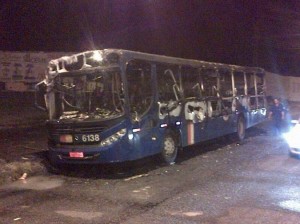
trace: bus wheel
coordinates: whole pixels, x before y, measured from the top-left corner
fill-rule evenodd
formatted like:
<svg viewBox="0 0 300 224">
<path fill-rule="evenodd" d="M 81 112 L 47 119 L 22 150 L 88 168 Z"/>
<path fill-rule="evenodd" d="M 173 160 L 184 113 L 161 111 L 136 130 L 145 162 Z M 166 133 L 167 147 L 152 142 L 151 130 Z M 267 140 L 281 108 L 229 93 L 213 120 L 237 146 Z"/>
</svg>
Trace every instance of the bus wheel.
<svg viewBox="0 0 300 224">
<path fill-rule="evenodd" d="M 238 141 L 240 141 L 240 142 L 244 140 L 245 136 L 245 124 L 244 119 L 243 117 L 239 117 L 238 119 L 237 126 L 237 133 Z"/>
<path fill-rule="evenodd" d="M 163 143 L 162 150 L 160 156 L 163 162 L 169 165 L 175 162 L 177 156 L 178 148 L 176 141 L 173 135 L 169 133 L 167 133 L 164 138 Z"/>
</svg>

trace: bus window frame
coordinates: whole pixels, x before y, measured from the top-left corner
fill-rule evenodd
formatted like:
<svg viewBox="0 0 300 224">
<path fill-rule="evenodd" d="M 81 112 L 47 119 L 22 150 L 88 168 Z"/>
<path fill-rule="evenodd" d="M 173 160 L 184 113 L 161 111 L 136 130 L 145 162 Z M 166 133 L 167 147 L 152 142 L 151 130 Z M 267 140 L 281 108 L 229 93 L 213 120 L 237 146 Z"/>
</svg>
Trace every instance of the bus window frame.
<svg viewBox="0 0 300 224">
<path fill-rule="evenodd" d="M 245 78 L 245 73 L 244 71 L 236 70 L 232 70 L 233 81 L 234 85 L 234 96 L 245 96 L 247 95 L 246 91 L 247 87 L 246 76 Z M 237 79 L 236 77 L 241 75 L 241 74 L 243 75 L 243 79 L 240 80 L 244 80 L 243 81 L 242 85 L 239 85 L 242 87 L 241 91 L 241 95 L 238 91 L 239 91 L 237 88 L 238 82 L 237 84 Z"/>
<path fill-rule="evenodd" d="M 130 62 L 134 61 L 138 61 L 140 65 L 141 64 L 148 65 L 150 70 L 150 81 L 152 84 L 155 80 L 156 79 L 153 74 L 154 73 L 153 69 L 153 65 L 150 61 L 136 58 L 132 58 L 125 63 L 125 67 L 124 71 L 126 82 L 126 88 L 128 107 L 128 112 L 130 116 L 131 121 L 134 122 L 139 122 L 144 116 L 148 114 L 152 107 L 153 107 L 155 99 L 155 91 L 156 91 L 154 87 L 156 85 L 150 85 L 151 95 L 151 101 L 146 110 L 145 110 L 140 114 L 139 115 L 137 111 L 133 111 L 133 105 L 130 98 L 131 98 L 130 93 L 130 82 L 128 78 L 128 75 L 127 70 Z"/>
<path fill-rule="evenodd" d="M 220 83 L 219 82 L 220 76 L 218 72 L 218 69 L 213 67 L 203 67 L 201 70 L 202 83 L 201 88 L 203 88 L 203 92 L 202 96 L 205 97 L 220 97 L 219 91 L 219 87 Z M 213 80 L 215 85 L 211 85 L 211 80 Z M 212 73 L 208 73 L 211 71 L 213 71 Z M 212 79 L 215 78 L 215 80 Z"/>
<path fill-rule="evenodd" d="M 265 88 L 265 80 L 264 76 L 260 73 L 256 73 L 255 75 L 256 83 L 255 82 L 256 86 L 256 91 L 257 105 L 257 109 L 265 108 L 266 104 L 266 101 L 264 96 Z M 259 92 L 259 86 L 258 82 L 261 81 L 262 81 L 261 88 L 262 92 Z M 260 79 L 262 80 L 259 80 Z"/>
<path fill-rule="evenodd" d="M 180 74 L 181 82 L 181 88 L 185 99 L 198 99 L 202 97 L 202 91 L 201 86 L 203 86 L 202 79 L 202 78 L 199 72 L 199 68 L 194 67 L 190 66 L 181 66 L 180 69 L 181 76 Z M 186 94 L 188 91 L 193 93 L 191 96 Z M 195 82 L 197 83 L 192 86 L 189 85 L 193 83 L 192 81 L 197 81 Z M 187 73 L 183 73 L 185 69 L 189 71 Z M 196 80 L 193 80 L 193 78 L 196 78 Z"/>
<path fill-rule="evenodd" d="M 257 108 L 256 92 L 255 85 L 255 73 L 253 72 L 245 72 L 245 77 L 247 88 L 246 93 L 247 99 L 248 97 L 247 104 L 247 108 L 249 108 L 251 110 L 256 110 Z M 253 100 L 254 98 L 254 102 Z"/>
<path fill-rule="evenodd" d="M 234 97 L 234 93 L 233 80 L 233 76 L 231 71 L 227 69 L 222 69 L 224 70 L 219 70 L 220 88 L 219 87 L 220 95 L 222 98 L 223 99 L 229 99 L 233 97 Z M 229 92 L 229 94 L 225 94 L 228 90 Z"/>
<path fill-rule="evenodd" d="M 153 81 L 157 84 L 155 84 L 157 87 L 158 101 L 161 102 L 177 101 L 182 99 L 183 97 L 183 93 L 181 79 L 181 70 L 179 65 L 166 63 L 155 63 L 155 66 L 156 80 Z M 159 81 L 167 81 L 166 85 L 167 84 L 171 86 L 172 92 L 169 92 L 163 91 L 167 89 L 166 88 L 162 88 L 163 84 Z M 168 80 L 165 79 L 165 77 L 168 77 L 167 74 L 171 74 Z M 173 81 L 169 83 L 170 79 L 171 80 Z"/>
</svg>

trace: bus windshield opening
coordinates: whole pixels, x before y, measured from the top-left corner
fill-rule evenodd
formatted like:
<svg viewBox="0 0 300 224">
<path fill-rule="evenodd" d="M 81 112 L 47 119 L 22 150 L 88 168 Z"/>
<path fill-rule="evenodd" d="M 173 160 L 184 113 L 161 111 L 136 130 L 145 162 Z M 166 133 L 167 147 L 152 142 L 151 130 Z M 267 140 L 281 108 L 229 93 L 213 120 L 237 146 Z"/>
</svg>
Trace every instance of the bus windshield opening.
<svg viewBox="0 0 300 224">
<path fill-rule="evenodd" d="M 55 77 L 53 87 L 54 105 L 55 103 L 53 118 L 61 120 L 70 119 L 90 120 L 97 119 L 108 119 L 113 117 L 122 115 L 124 111 L 123 108 L 123 86 L 119 72 L 114 72 L 95 71 L 91 72 L 86 72 L 82 74 L 74 74 L 70 73 L 66 74 L 61 74 Z"/>
</svg>

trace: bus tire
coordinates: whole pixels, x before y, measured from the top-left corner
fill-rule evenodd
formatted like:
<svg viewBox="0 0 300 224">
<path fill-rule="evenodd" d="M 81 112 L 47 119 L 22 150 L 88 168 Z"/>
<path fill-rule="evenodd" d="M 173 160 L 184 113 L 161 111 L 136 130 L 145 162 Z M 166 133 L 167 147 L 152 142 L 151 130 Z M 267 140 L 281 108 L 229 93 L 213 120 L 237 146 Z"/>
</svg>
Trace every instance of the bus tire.
<svg viewBox="0 0 300 224">
<path fill-rule="evenodd" d="M 163 163 L 170 165 L 174 163 L 177 157 L 178 149 L 178 147 L 177 142 L 175 137 L 172 133 L 168 132 L 170 133 L 166 133 L 163 140 L 161 154 L 160 152 L 160 157 Z"/>
<path fill-rule="evenodd" d="M 246 129 L 245 125 L 245 121 L 243 117 L 241 115 L 239 118 L 238 116 L 237 127 L 237 138 L 239 142 L 242 142 L 244 140 L 245 136 Z"/>
</svg>

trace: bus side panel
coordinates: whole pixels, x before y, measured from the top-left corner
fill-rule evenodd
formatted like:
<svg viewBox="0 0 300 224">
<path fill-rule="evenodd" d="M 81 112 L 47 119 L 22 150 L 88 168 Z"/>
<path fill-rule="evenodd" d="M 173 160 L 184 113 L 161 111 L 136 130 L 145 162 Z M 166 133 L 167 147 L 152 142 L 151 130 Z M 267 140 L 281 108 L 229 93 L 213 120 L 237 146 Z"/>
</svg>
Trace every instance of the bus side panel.
<svg viewBox="0 0 300 224">
<path fill-rule="evenodd" d="M 207 135 L 206 129 L 204 128 L 204 124 L 199 122 L 195 123 L 192 121 L 187 121 L 183 122 L 181 127 L 182 139 L 182 145 L 183 147 L 195 144 L 199 142 L 203 141 L 207 139 L 206 135 Z"/>
<path fill-rule="evenodd" d="M 183 118 L 182 127 L 182 140 L 183 146 L 193 145 L 194 144 L 215 138 L 228 134 L 232 133 L 236 131 L 236 114 L 233 113 L 223 114 L 221 112 L 216 116 L 211 114 L 213 113 L 208 112 L 208 108 L 206 106 L 208 102 L 200 101 L 198 102 L 188 102 L 185 108 L 185 118 Z M 200 112 L 194 110 L 191 112 L 186 108 L 190 108 L 191 105 L 194 105 L 196 109 L 200 105 L 205 108 L 205 112 L 203 117 L 201 119 L 201 114 L 196 114 Z"/>
<path fill-rule="evenodd" d="M 247 128 L 254 126 L 264 121 L 265 121 L 266 117 L 266 110 L 265 108 L 261 108 L 261 109 L 250 110 L 249 112 L 244 113 L 247 121 Z"/>
<path fill-rule="evenodd" d="M 207 134 L 208 134 L 206 129 L 207 123 L 205 116 L 207 112 L 207 106 L 205 101 L 192 100 L 185 103 L 184 108 L 182 115 L 181 133 L 182 139 L 182 146 L 185 146 L 192 145 L 199 142 L 203 141 L 207 139 Z"/>
</svg>

